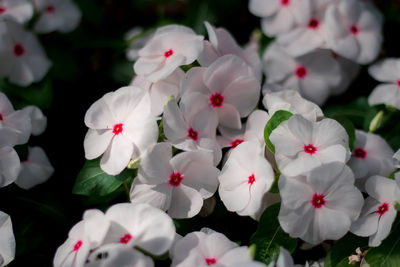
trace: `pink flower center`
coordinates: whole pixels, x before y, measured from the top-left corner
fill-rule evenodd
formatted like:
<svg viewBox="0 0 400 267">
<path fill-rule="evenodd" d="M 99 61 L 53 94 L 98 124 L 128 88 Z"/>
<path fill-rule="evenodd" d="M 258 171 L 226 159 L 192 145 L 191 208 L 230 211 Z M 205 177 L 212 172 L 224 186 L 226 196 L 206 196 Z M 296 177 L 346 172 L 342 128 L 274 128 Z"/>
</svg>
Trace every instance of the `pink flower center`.
<svg viewBox="0 0 400 267">
<path fill-rule="evenodd" d="M 304 146 L 304 151 L 307 153 L 312 155 L 312 154 L 316 153 L 317 149 L 314 145 L 310 144 Z"/>
<path fill-rule="evenodd" d="M 129 243 L 129 241 L 134 237 L 130 234 L 128 233 L 126 234 L 122 237 L 120 239 L 120 243 L 125 244 Z"/>
<path fill-rule="evenodd" d="M 318 28 L 319 26 L 319 21 L 317 19 L 313 18 L 309 21 L 308 28 L 309 26 L 309 28 L 314 30 Z"/>
<path fill-rule="evenodd" d="M 170 175 L 169 185 L 170 184 L 172 186 L 178 187 L 183 179 L 183 176 L 179 173 L 175 173 L 175 172 Z"/>
<path fill-rule="evenodd" d="M 288 6 L 290 4 L 290 0 L 281 0 L 281 5 L 284 6 Z"/>
<path fill-rule="evenodd" d="M 121 133 L 122 133 L 123 129 L 123 124 L 121 123 L 117 124 L 115 124 L 113 128 L 113 132 L 116 136 L 117 135 Z"/>
<path fill-rule="evenodd" d="M 242 139 L 236 139 L 230 143 L 232 147 L 232 148 L 236 148 L 237 146 L 243 142 L 245 141 Z"/>
<path fill-rule="evenodd" d="M 356 25 L 352 25 L 351 27 L 350 25 L 350 31 L 353 35 L 357 35 L 359 31 L 359 29 Z"/>
<path fill-rule="evenodd" d="M 173 55 L 174 53 L 175 52 L 171 49 L 167 51 L 164 53 L 165 58 L 167 58 Z"/>
<path fill-rule="evenodd" d="M 213 108 L 220 107 L 222 106 L 224 99 L 224 98 L 221 94 L 217 93 L 214 94 L 210 96 L 212 97 L 209 98 L 211 105 Z"/>
<path fill-rule="evenodd" d="M 80 240 L 78 241 L 77 242 L 74 246 L 73 249 L 73 251 L 78 251 L 82 245 L 84 243 Z"/>
<path fill-rule="evenodd" d="M 378 207 L 377 213 L 381 216 L 385 214 L 389 209 L 389 207 L 388 203 L 384 203 Z"/>
<path fill-rule="evenodd" d="M 354 157 L 358 158 L 365 159 L 367 155 L 367 151 L 361 148 L 357 148 L 355 149 L 354 149 L 353 153 Z"/>
<path fill-rule="evenodd" d="M 248 177 L 248 184 L 252 185 L 255 181 L 255 176 L 253 173 L 252 175 Z"/>
<path fill-rule="evenodd" d="M 22 56 L 25 52 L 25 50 L 23 46 L 19 43 L 17 43 L 16 45 L 15 43 L 14 50 L 14 54 L 18 57 Z"/>
<path fill-rule="evenodd" d="M 47 5 L 46 12 L 49 13 L 54 13 L 55 9 L 54 5 L 49 5 L 48 7 Z"/>
<path fill-rule="evenodd" d="M 339 60 L 339 55 L 332 51 L 331 53 L 333 58 L 337 60 L 338 58 Z"/>
<path fill-rule="evenodd" d="M 400 87 L 400 79 L 396 81 L 398 82 L 397 83 L 398 87 Z"/>
<path fill-rule="evenodd" d="M 194 130 L 192 129 L 194 128 L 190 128 L 188 131 L 188 137 L 195 141 L 199 140 L 198 139 L 198 132 Z"/>
<path fill-rule="evenodd" d="M 296 76 L 300 79 L 304 79 L 307 75 L 307 69 L 305 67 L 301 66 L 299 66 L 295 71 Z"/>
<path fill-rule="evenodd" d="M 324 204 L 325 206 L 326 200 L 325 202 L 324 196 L 323 194 L 319 194 L 315 193 L 313 196 L 312 201 L 311 201 L 313 206 L 316 208 L 321 208 Z"/>
<path fill-rule="evenodd" d="M 216 264 L 216 259 L 214 258 L 205 258 L 205 261 L 207 265 L 211 265 Z"/>
<path fill-rule="evenodd" d="M 7 10 L 5 6 L 0 6 L 0 14 L 2 14 L 6 12 L 6 10 Z"/>
<path fill-rule="evenodd" d="M 0 121 L 3 121 L 4 119 L 2 114 L 0 112 Z"/>
</svg>

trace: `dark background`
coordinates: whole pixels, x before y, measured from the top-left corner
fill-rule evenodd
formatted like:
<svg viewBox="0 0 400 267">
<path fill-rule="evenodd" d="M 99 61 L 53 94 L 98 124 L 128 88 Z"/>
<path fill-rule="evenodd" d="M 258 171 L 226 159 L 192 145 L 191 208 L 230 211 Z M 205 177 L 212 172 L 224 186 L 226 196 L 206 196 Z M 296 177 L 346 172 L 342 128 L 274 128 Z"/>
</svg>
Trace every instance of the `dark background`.
<svg viewBox="0 0 400 267">
<path fill-rule="evenodd" d="M 183 24 L 193 28 L 198 34 L 205 34 L 204 19 L 217 26 L 227 28 L 240 44 L 245 44 L 253 30 L 259 27 L 260 19 L 249 13 L 246 0 L 185 0 L 177 1 L 123 0 L 76 0 L 83 14 L 81 24 L 74 32 L 67 34 L 54 33 L 38 36 L 49 57 L 53 62 L 53 66 L 45 81 L 27 88 L 16 88 L 8 95 L 16 107 L 21 107 L 27 104 L 35 104 L 40 106 L 48 118 L 48 128 L 42 136 L 31 138 L 29 144 L 43 146 L 55 169 L 55 173 L 49 181 L 28 191 L 23 190 L 14 185 L 0 189 L 0 210 L 11 215 L 17 244 L 17 256 L 10 266 L 50 266 L 56 250 L 66 239 L 69 231 L 74 224 L 80 220 L 84 210 L 90 208 L 100 208 L 104 210 L 113 203 L 125 201 L 125 195 L 117 195 L 121 190 L 109 197 L 91 198 L 72 194 L 72 188 L 76 178 L 85 161 L 83 147 L 83 140 L 87 129 L 82 121 L 89 106 L 106 93 L 128 84 L 133 75 L 132 62 L 128 62 L 125 57 L 126 43 L 123 38 L 124 34 L 136 25 L 148 28 L 174 23 Z M 207 219 L 197 218 L 190 222 L 190 226 L 183 221 L 182 233 L 199 229 L 205 225 L 225 234 L 232 240 L 247 244 L 251 235 L 255 231 L 257 224 L 249 218 L 242 218 L 226 211 L 223 207 L 218 206 L 219 212 Z M 380 57 L 400 57 L 400 42 L 398 36 L 400 25 L 400 1 L 381 0 L 375 2 L 385 15 L 384 35 L 385 39 Z M 368 96 L 377 83 L 367 74 L 365 66 L 356 81 L 344 95 L 330 99 L 326 106 L 334 111 L 336 105 L 347 105 L 360 96 Z M 309 256 L 319 257 L 314 250 Z M 267 43 L 270 39 L 263 37 L 263 44 Z M 297 256 L 297 261 L 303 261 L 302 256 Z"/>
</svg>

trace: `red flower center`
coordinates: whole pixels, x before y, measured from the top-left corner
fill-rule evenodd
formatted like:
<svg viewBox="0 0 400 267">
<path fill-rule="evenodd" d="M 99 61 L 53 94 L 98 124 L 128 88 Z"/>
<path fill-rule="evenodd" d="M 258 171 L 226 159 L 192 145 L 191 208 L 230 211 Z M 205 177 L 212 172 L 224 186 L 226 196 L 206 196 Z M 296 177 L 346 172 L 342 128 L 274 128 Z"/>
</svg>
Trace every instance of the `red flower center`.
<svg viewBox="0 0 400 267">
<path fill-rule="evenodd" d="M 7 10 L 5 6 L 0 6 L 0 14 L 2 14 L 6 12 L 6 10 Z"/>
<path fill-rule="evenodd" d="M 252 175 L 248 177 L 248 184 L 252 185 L 255 181 L 255 176 L 253 173 Z"/>
<path fill-rule="evenodd" d="M 165 58 L 167 58 L 173 55 L 174 53 L 172 49 L 169 50 L 164 53 Z"/>
<path fill-rule="evenodd" d="M 284 6 L 288 6 L 290 4 L 290 0 L 281 0 L 281 5 Z"/>
<path fill-rule="evenodd" d="M 120 243 L 125 244 L 129 243 L 129 241 L 134 237 L 130 234 L 128 233 L 126 234 L 122 237 L 120 239 Z"/>
<path fill-rule="evenodd" d="M 295 71 L 295 75 L 300 79 L 304 79 L 307 75 L 307 69 L 304 67 L 303 66 L 299 66 Z"/>
<path fill-rule="evenodd" d="M 314 30 L 318 28 L 319 26 L 319 21 L 317 19 L 313 18 L 309 21 L 309 25 L 308 26 L 309 28 Z"/>
<path fill-rule="evenodd" d="M 176 187 L 180 185 L 181 181 L 183 180 L 183 176 L 179 173 L 177 173 L 173 172 L 170 176 L 169 184 Z"/>
<path fill-rule="evenodd" d="M 237 146 L 243 142 L 245 141 L 242 139 L 236 139 L 230 143 L 232 147 L 232 148 L 236 148 Z"/>
<path fill-rule="evenodd" d="M 400 79 L 396 81 L 398 82 L 397 83 L 398 87 L 400 87 Z"/>
<path fill-rule="evenodd" d="M 190 128 L 188 131 L 188 137 L 195 141 L 199 140 L 198 139 L 198 132 L 194 130 L 192 129 L 194 128 Z"/>
<path fill-rule="evenodd" d="M 46 12 L 49 13 L 54 13 L 55 9 L 54 5 L 49 5 L 48 7 L 47 5 Z"/>
<path fill-rule="evenodd" d="M 205 258 L 205 261 L 207 265 L 211 265 L 216 264 L 216 259 L 214 258 Z"/>
<path fill-rule="evenodd" d="M 73 249 L 73 251 L 78 251 L 82 245 L 84 243 L 80 240 L 78 241 L 77 242 L 74 246 Z"/>
<path fill-rule="evenodd" d="M 324 196 L 323 194 L 319 194 L 315 193 L 313 196 L 312 201 L 311 201 L 313 206 L 316 208 L 321 208 L 324 204 L 325 206 L 326 200 L 325 202 Z"/>
<path fill-rule="evenodd" d="M 2 114 L 0 112 L 0 121 L 3 121 L 4 119 Z"/>
<path fill-rule="evenodd" d="M 357 35 L 359 31 L 359 29 L 356 25 L 352 25 L 351 27 L 350 25 L 350 31 L 353 35 Z"/>
<path fill-rule="evenodd" d="M 217 93 L 214 94 L 210 96 L 212 97 L 209 98 L 211 105 L 213 108 L 220 107 L 222 106 L 224 99 L 224 98 L 221 94 Z"/>
<path fill-rule="evenodd" d="M 25 50 L 23 46 L 19 43 L 15 44 L 13 51 L 16 56 L 18 57 L 22 56 L 25 52 Z"/>
<path fill-rule="evenodd" d="M 304 146 L 304 151 L 307 153 L 312 155 L 312 154 L 316 153 L 317 149 L 314 145 L 310 144 Z"/>
<path fill-rule="evenodd" d="M 121 123 L 117 124 L 115 124 L 113 128 L 113 132 L 116 136 L 117 135 L 121 133 L 122 133 L 123 129 L 123 124 Z"/>
<path fill-rule="evenodd" d="M 384 203 L 378 207 L 377 213 L 381 216 L 385 214 L 389 209 L 389 207 L 388 203 Z"/>
<path fill-rule="evenodd" d="M 367 155 L 367 151 L 361 148 L 357 148 L 355 149 L 354 149 L 353 153 L 354 157 L 358 158 L 365 159 Z"/>
</svg>

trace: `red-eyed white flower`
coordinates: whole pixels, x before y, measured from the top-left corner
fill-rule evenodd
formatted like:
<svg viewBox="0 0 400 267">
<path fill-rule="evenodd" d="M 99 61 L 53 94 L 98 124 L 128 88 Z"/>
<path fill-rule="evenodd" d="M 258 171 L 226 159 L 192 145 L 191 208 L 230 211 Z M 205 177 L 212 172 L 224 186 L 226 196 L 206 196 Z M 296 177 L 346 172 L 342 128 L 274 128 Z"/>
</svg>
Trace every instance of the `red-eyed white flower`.
<svg viewBox="0 0 400 267">
<path fill-rule="evenodd" d="M 25 161 L 21 163 L 21 170 L 15 183 L 20 187 L 24 189 L 29 189 L 48 180 L 54 172 L 54 169 L 51 164 L 43 149 L 39 147 L 29 147 L 28 157 Z"/>
<path fill-rule="evenodd" d="M 0 21 L 0 78 L 8 77 L 10 82 L 20 86 L 27 86 L 34 82 L 40 81 L 47 73 L 52 64 L 47 57 L 43 49 L 33 33 L 26 31 L 22 25 L 12 21 Z"/>
<path fill-rule="evenodd" d="M 187 65 L 192 63 L 196 60 L 203 49 L 203 42 L 204 36 L 197 35 L 191 29 L 184 26 L 176 25 L 170 25 L 158 29 L 151 40 L 139 51 L 139 58 L 134 65 L 134 69 L 136 74 L 144 76 L 151 82 L 156 82 L 167 77 L 177 68 L 182 65 Z"/>
<path fill-rule="evenodd" d="M 317 167 L 327 163 L 336 161 L 346 163 L 350 157 L 350 152 L 348 144 L 348 136 L 344 128 L 335 120 L 326 118 L 318 122 L 312 122 L 304 118 L 300 115 L 293 115 L 290 119 L 281 123 L 270 135 L 270 140 L 275 147 L 275 158 L 279 169 L 285 176 L 295 176 L 306 173 Z"/>
<path fill-rule="evenodd" d="M 331 93 L 331 89 L 340 85 L 341 81 L 341 71 L 340 66 L 334 58 L 329 50 L 319 49 L 314 52 L 295 58 L 289 55 L 284 48 L 274 43 L 266 51 L 263 58 L 264 69 L 267 79 L 267 83 L 282 85 L 285 88 L 298 90 L 303 97 L 314 102 L 319 105 L 323 104 Z"/>
<path fill-rule="evenodd" d="M 0 242 L 0 266 L 6 266 L 14 259 L 15 255 L 15 246 L 16 248 L 15 238 L 13 232 L 12 224 L 11 219 L 9 215 L 1 211 L 0 212 L 0 237 L 1 235 Z"/>
<path fill-rule="evenodd" d="M 182 101 L 179 108 L 174 98 L 165 106 L 163 117 L 163 123 L 164 133 L 168 141 L 176 148 L 186 151 L 204 150 L 213 153 L 215 167 L 220 162 L 222 155 L 221 149 L 216 140 L 216 134 L 217 120 L 210 120 L 210 118 L 207 106 L 201 105 L 202 103 L 195 98 Z"/>
<path fill-rule="evenodd" d="M 264 158 L 264 148 L 257 143 L 248 141 L 240 144 L 232 151 L 218 178 L 220 183 L 219 192 L 222 201 L 229 211 L 233 211 L 243 216 L 255 216 L 261 207 L 264 195 L 268 192 L 272 185 L 274 180 L 274 173 L 270 163 Z"/>
<path fill-rule="evenodd" d="M 34 27 L 34 31 L 40 33 L 47 33 L 57 31 L 64 33 L 71 32 L 77 27 L 80 22 L 82 14 L 79 8 L 73 1 L 69 0 L 34 0 L 35 5 L 37 9 L 40 14 L 40 16 Z"/>
<path fill-rule="evenodd" d="M 337 4 L 331 5 L 327 8 L 324 21 L 326 25 L 326 39 L 328 47 L 338 54 L 351 60 L 355 61 L 360 64 L 367 64 L 373 61 L 379 53 L 382 41 L 382 31 L 381 33 L 382 22 L 377 9 L 373 10 L 373 5 L 367 5 L 358 0 L 340 0 Z"/>
<path fill-rule="evenodd" d="M 292 29 L 296 26 L 309 20 L 311 13 L 311 5 L 310 0 L 274 0 L 270 1 L 262 0 L 251 0 L 249 3 L 249 8 L 250 12 L 257 16 L 262 17 L 262 29 L 265 34 L 271 36 L 275 36 L 287 32 Z"/>
<path fill-rule="evenodd" d="M 212 265 L 224 267 L 231 266 L 259 266 L 257 265 L 251 265 L 253 262 L 246 246 L 239 247 L 237 244 L 231 241 L 225 235 L 203 227 L 202 231 L 190 233 L 177 241 L 173 246 L 170 253 L 172 260 L 171 267 L 193 267 L 191 266 L 206 267 Z"/>
<path fill-rule="evenodd" d="M 204 22 L 208 32 L 209 41 L 204 41 L 204 49 L 200 55 L 198 59 L 199 62 L 202 67 L 207 67 L 211 65 L 215 60 L 222 56 L 230 54 L 236 55 L 243 59 L 252 69 L 254 73 L 258 80 L 261 80 L 262 76 L 262 64 L 259 56 L 257 50 L 250 48 L 244 49 L 239 46 L 236 41 L 232 36 L 226 29 L 222 28 L 215 28 L 207 22 Z"/>
<path fill-rule="evenodd" d="M 388 236 L 397 214 L 395 207 L 393 205 L 395 201 L 400 199 L 400 192 L 394 180 L 379 176 L 371 176 L 367 181 L 365 185 L 366 191 L 369 195 L 369 196 L 366 200 L 359 219 L 352 224 L 351 231 L 353 233 L 360 236 L 369 237 L 369 246 L 374 247 L 379 246 L 384 239 Z"/>
<path fill-rule="evenodd" d="M 351 225 L 359 216 L 364 201 L 361 193 L 354 185 L 354 176 L 350 169 L 344 164 L 340 162 L 333 162 L 318 167 L 312 170 L 306 176 L 288 177 L 281 175 L 278 182 L 282 200 L 280 212 L 278 217 L 281 227 L 292 237 L 299 237 L 305 241 L 314 244 L 318 244 L 325 240 L 337 240 L 344 236 L 349 230 Z"/>
<path fill-rule="evenodd" d="M 213 158 L 210 153 L 202 151 L 196 151 L 184 152 L 172 157 L 172 146 L 168 143 L 158 143 L 147 151 L 142 158 L 137 178 L 137 182 L 132 185 L 131 194 L 131 201 L 134 203 L 148 203 L 167 212 L 172 218 L 189 218 L 194 216 L 199 213 L 203 204 L 203 200 L 211 197 L 217 189 L 218 185 L 217 177 L 219 173 L 218 169 L 214 167 Z"/>
<path fill-rule="evenodd" d="M 0 20 L 9 19 L 15 20 L 17 22 L 22 24 L 26 22 L 32 18 L 33 14 L 33 7 L 31 1 L 27 0 L 0 0 Z"/>
<path fill-rule="evenodd" d="M 260 94 L 260 83 L 247 63 L 237 56 L 233 55 L 227 55 L 219 58 L 207 68 L 195 67 L 188 71 L 185 78 L 182 83 L 182 102 L 185 102 L 185 95 L 193 94 L 192 98 L 195 98 L 210 110 L 210 119 L 217 119 L 220 125 L 230 128 L 239 129 L 242 127 L 240 119 L 249 115 L 251 111 L 255 108 L 258 102 Z"/>
<path fill-rule="evenodd" d="M 100 164 L 101 168 L 107 173 L 113 175 L 119 174 L 128 164 L 131 159 L 139 158 L 144 151 L 151 145 L 157 142 L 158 134 L 158 127 L 155 119 L 150 110 L 150 100 L 149 96 L 145 90 L 134 86 L 120 88 L 114 92 L 108 93 L 92 105 L 87 112 L 85 116 L 85 123 L 89 128 L 84 141 L 85 157 L 90 160 L 103 155 Z"/>
<path fill-rule="evenodd" d="M 147 80 L 145 76 L 137 76 L 132 80 L 131 85 L 139 87 L 144 89 L 148 91 L 150 96 L 152 114 L 155 116 L 159 116 L 163 111 L 164 107 L 172 95 L 177 99 L 181 98 L 180 97 L 180 84 L 184 77 L 185 73 L 178 67 L 174 72 L 164 79 L 154 83 L 150 82 L 152 81 Z"/>
<path fill-rule="evenodd" d="M 29 114 L 30 116 L 31 121 L 32 125 L 32 135 L 36 136 L 42 134 L 45 130 L 47 126 L 47 118 L 39 108 L 35 106 L 30 105 L 23 108 L 23 110 Z"/>
<path fill-rule="evenodd" d="M 16 151 L 11 147 L 7 146 L 0 148 L 0 188 L 8 185 L 14 182 L 17 178 L 20 172 L 21 168 L 20 160 L 18 155 Z"/>
<path fill-rule="evenodd" d="M 394 58 L 387 58 L 373 65 L 368 69 L 369 73 L 374 79 L 384 83 L 376 87 L 371 94 L 368 99 L 369 104 L 372 105 L 384 104 L 393 106 L 400 110 L 400 59 Z"/>
</svg>

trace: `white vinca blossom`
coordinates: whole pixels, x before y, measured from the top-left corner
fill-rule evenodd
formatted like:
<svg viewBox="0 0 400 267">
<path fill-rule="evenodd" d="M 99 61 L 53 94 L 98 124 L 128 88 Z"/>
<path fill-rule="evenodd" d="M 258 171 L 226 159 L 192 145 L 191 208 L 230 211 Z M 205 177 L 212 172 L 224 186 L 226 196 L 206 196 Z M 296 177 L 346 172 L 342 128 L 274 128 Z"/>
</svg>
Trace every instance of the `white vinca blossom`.
<svg viewBox="0 0 400 267">
<path fill-rule="evenodd" d="M 372 105 L 384 104 L 393 106 L 398 109 L 400 109 L 400 59 L 394 58 L 387 58 L 373 65 L 368 69 L 369 73 L 374 79 L 384 83 L 376 87 L 371 94 L 368 99 L 369 104 Z"/>
<path fill-rule="evenodd" d="M 85 116 L 85 124 L 89 128 L 84 141 L 85 155 L 86 159 L 94 159 L 103 155 L 100 164 L 101 168 L 107 173 L 113 175 L 119 174 L 128 164 L 131 159 L 139 158 L 144 151 L 151 145 L 157 142 L 158 134 L 158 127 L 155 119 L 151 112 L 149 96 L 145 90 L 141 88 L 133 86 L 123 87 L 114 92 L 107 93 L 90 107 Z"/>
<path fill-rule="evenodd" d="M 149 32 L 144 31 L 142 27 L 136 27 L 133 28 L 126 33 L 124 37 L 125 41 L 130 42 L 129 45 L 128 49 L 126 51 L 126 56 L 128 60 L 133 61 L 137 60 L 139 57 L 139 51 L 146 45 L 149 40 L 153 37 L 154 31 L 147 31 Z"/>
<path fill-rule="evenodd" d="M 144 76 L 151 82 L 156 82 L 167 77 L 177 68 L 182 65 L 187 65 L 192 63 L 196 60 L 203 49 L 203 42 L 204 36 L 196 35 L 194 31 L 184 26 L 176 25 L 170 25 L 158 29 L 151 40 L 139 51 L 139 58 L 134 65 L 134 69 L 136 74 Z"/>
<path fill-rule="evenodd" d="M 13 148 L 8 146 L 3 146 L 5 147 L 0 147 L 0 188 L 8 185 L 14 182 L 17 178 L 19 174 L 21 169 L 21 165 L 19 157 L 17 153 Z"/>
<path fill-rule="evenodd" d="M 62 33 L 72 32 L 79 24 L 82 16 L 81 12 L 77 5 L 71 0 L 34 0 L 35 5 L 37 9 L 40 14 L 40 16 L 34 27 L 34 31 L 40 33 L 47 33 L 55 31 L 58 31 Z"/>
<path fill-rule="evenodd" d="M 47 118 L 39 108 L 35 106 L 30 105 L 23 108 L 23 110 L 29 114 L 31 120 L 32 126 L 32 135 L 37 136 L 43 133 L 45 130 L 47 126 Z"/>
<path fill-rule="evenodd" d="M 305 241 L 314 244 L 318 244 L 325 240 L 337 240 L 344 236 L 349 230 L 351 225 L 359 216 L 364 202 L 362 194 L 354 185 L 354 176 L 350 169 L 344 164 L 340 162 L 333 162 L 318 167 L 312 170 L 306 176 L 287 177 L 281 174 L 278 184 L 282 199 L 280 212 L 278 217 L 281 227 L 292 237 L 299 237 Z"/>
<path fill-rule="evenodd" d="M 257 142 L 252 142 L 246 141 L 237 146 L 231 153 L 218 178 L 220 183 L 219 192 L 221 199 L 228 210 L 236 212 L 240 215 L 244 216 L 248 215 L 254 217 L 260 209 L 262 204 L 262 199 L 272 186 L 274 179 L 274 173 L 270 163 L 264 158 L 264 148 L 260 146 Z"/>
<path fill-rule="evenodd" d="M 260 94 L 260 83 L 247 63 L 237 56 L 233 55 L 227 55 L 219 58 L 215 61 L 207 68 L 195 67 L 188 71 L 185 78 L 182 83 L 182 90 L 183 94 L 181 102 L 185 102 L 186 98 L 195 98 L 210 110 L 210 119 L 217 119 L 220 125 L 231 128 L 240 129 L 242 125 L 240 119 L 249 115 L 251 111 L 255 108 L 258 102 Z"/>
<path fill-rule="evenodd" d="M 348 144 L 348 136 L 344 128 L 335 120 L 326 118 L 318 122 L 312 122 L 304 118 L 300 115 L 293 115 L 290 119 L 281 123 L 270 135 L 270 140 L 275 147 L 275 158 L 279 169 L 285 176 L 295 176 L 306 173 L 323 164 L 336 161 L 346 163 L 350 157 L 350 152 Z"/>
<path fill-rule="evenodd" d="M 259 56 L 256 50 L 250 47 L 244 49 L 239 46 L 236 41 L 232 36 L 226 29 L 222 28 L 215 28 L 207 22 L 204 22 L 208 32 L 209 41 L 204 41 L 204 49 L 199 56 L 198 61 L 202 67 L 207 67 L 220 57 L 226 55 L 231 54 L 236 55 L 243 59 L 252 69 L 254 73 L 258 80 L 261 80 L 262 76 L 262 64 Z"/>
<path fill-rule="evenodd" d="M 193 232 L 176 241 L 171 250 L 170 254 L 172 261 L 171 267 L 194 267 L 192 266 L 204 267 L 212 265 L 223 267 L 234 266 L 249 266 L 253 267 L 265 266 L 262 264 L 257 264 L 252 260 L 247 247 L 243 246 L 240 247 L 235 243 L 231 241 L 224 235 L 207 228 L 203 228 L 200 232 Z"/>
<path fill-rule="evenodd" d="M 31 1 L 27 0 L 0 0 L 0 22 L 1 20 L 10 19 L 14 20 L 17 22 L 22 24 L 26 22 L 32 18 L 33 14 L 33 7 Z"/>
<path fill-rule="evenodd" d="M 1 211 L 0 212 L 0 265 L 1 267 L 6 266 L 14 259 L 15 255 L 15 246 L 16 248 L 15 238 L 13 232 L 12 224 L 11 219 L 9 215 Z"/>
<path fill-rule="evenodd" d="M 269 267 L 298 267 L 302 265 L 295 265 L 292 257 L 288 251 L 285 248 L 281 247 L 280 246 L 280 250 L 279 255 L 275 263 L 273 260 L 268 266 Z"/>
<path fill-rule="evenodd" d="M 29 189 L 48 180 L 54 172 L 54 169 L 45 153 L 43 149 L 39 147 L 29 147 L 28 150 L 29 150 L 28 157 L 25 161 L 21 163 L 21 170 L 15 183 L 20 187 L 24 189 Z"/>
<path fill-rule="evenodd" d="M 219 173 L 218 169 L 214 167 L 213 158 L 211 153 L 202 151 L 196 151 L 184 152 L 172 157 L 172 146 L 168 143 L 158 143 L 147 151 L 142 158 L 136 181 L 133 183 L 131 191 L 131 201 L 134 203 L 148 203 L 167 212 L 172 218 L 189 218 L 194 216 L 199 213 L 203 204 L 203 200 L 211 197 L 217 189 L 218 185 L 217 177 Z"/>
<path fill-rule="evenodd" d="M 352 225 L 351 230 L 354 234 L 361 236 L 369 237 L 369 246 L 376 247 L 380 245 L 382 241 L 389 235 L 392 225 L 396 217 L 397 212 L 393 204 L 400 199 L 400 191 L 395 181 L 381 176 L 371 176 L 367 181 L 365 185 L 366 191 L 369 196 L 366 200 L 359 219 Z"/>
<path fill-rule="evenodd" d="M 52 65 L 36 37 L 32 32 L 25 31 L 24 26 L 12 21 L 0 21 L 0 78 L 8 77 L 9 81 L 14 84 L 21 86 L 29 86 L 31 83 L 41 81 Z"/>
</svg>

